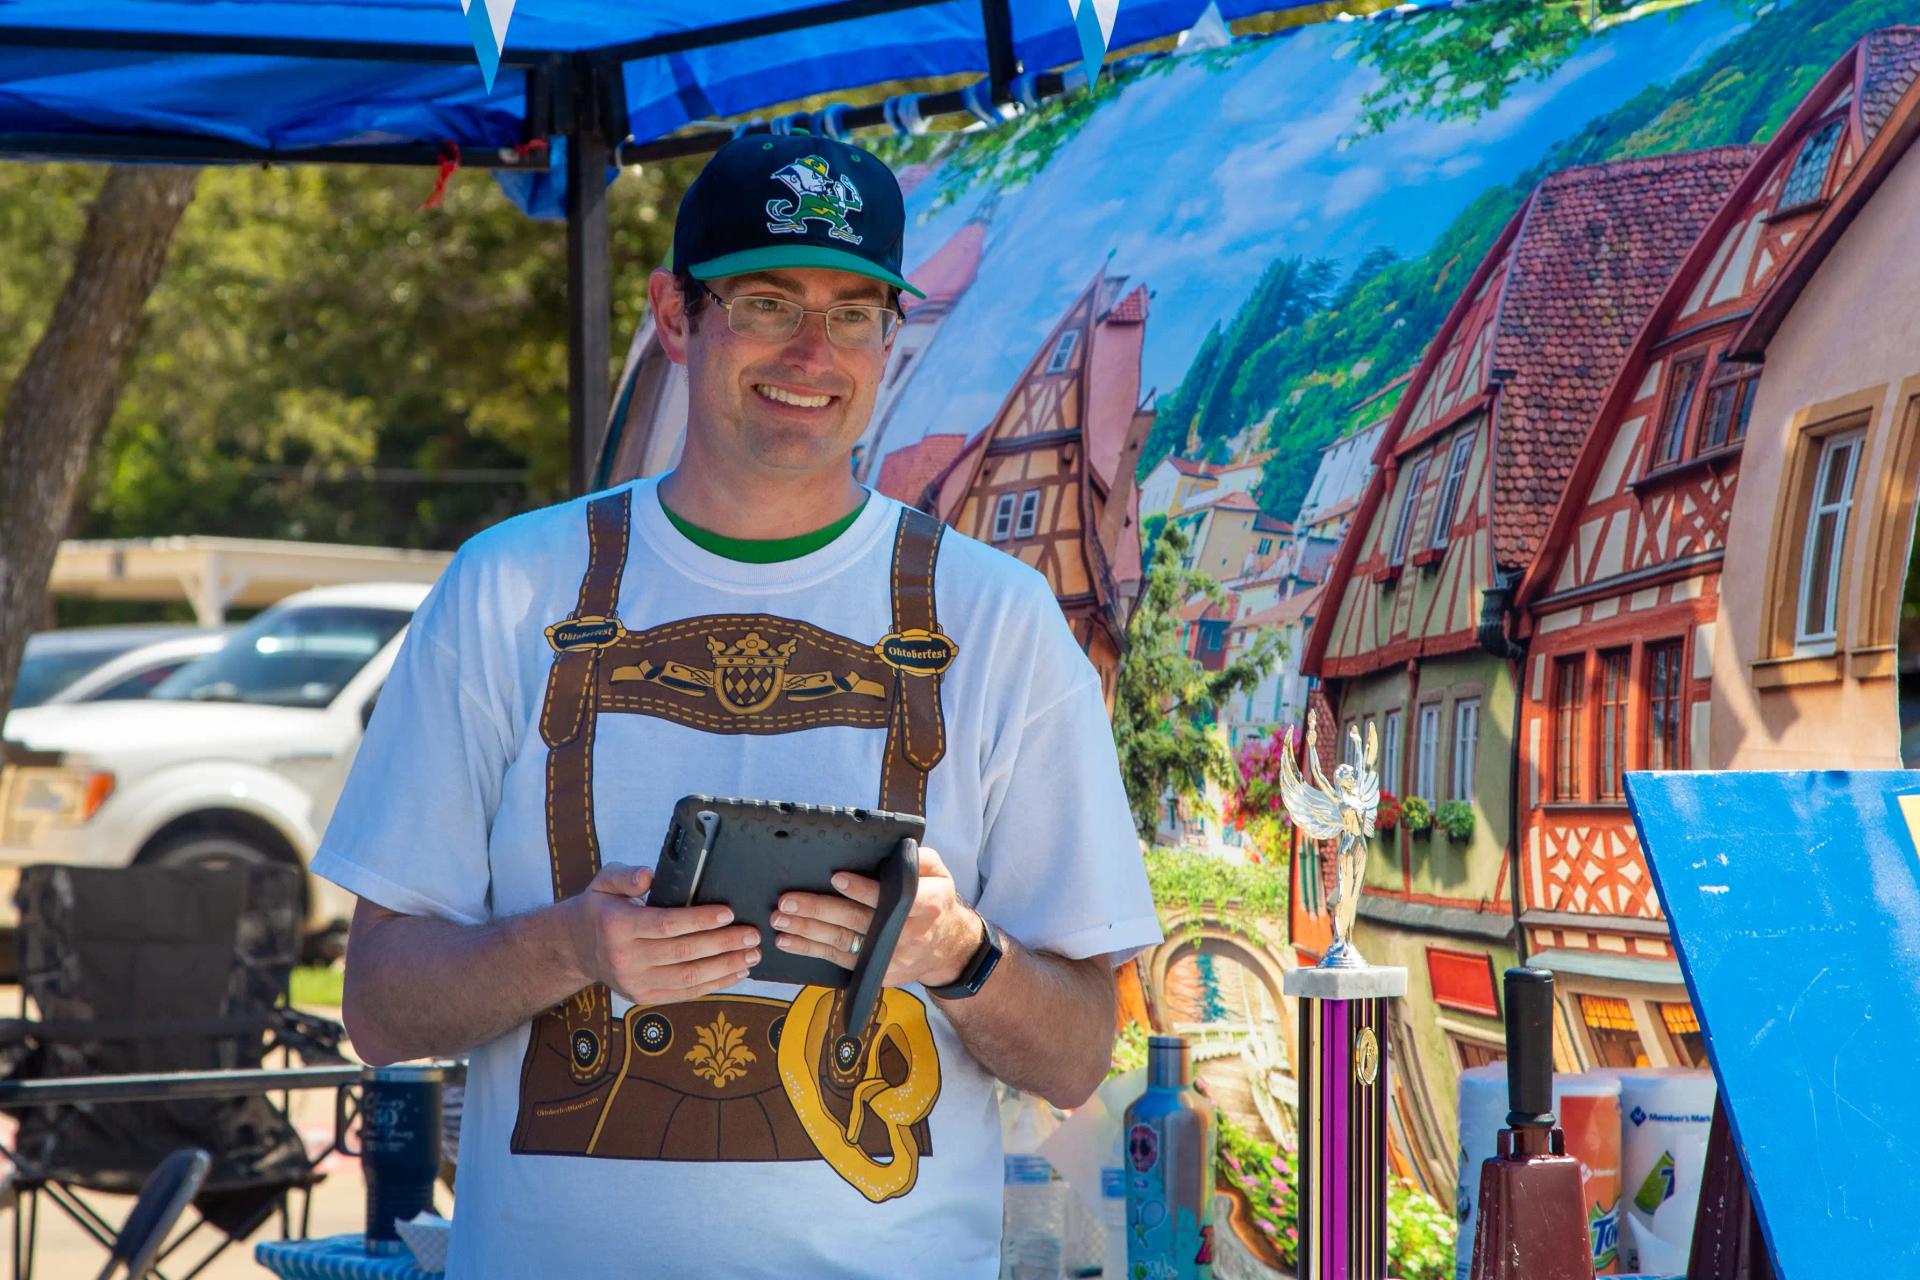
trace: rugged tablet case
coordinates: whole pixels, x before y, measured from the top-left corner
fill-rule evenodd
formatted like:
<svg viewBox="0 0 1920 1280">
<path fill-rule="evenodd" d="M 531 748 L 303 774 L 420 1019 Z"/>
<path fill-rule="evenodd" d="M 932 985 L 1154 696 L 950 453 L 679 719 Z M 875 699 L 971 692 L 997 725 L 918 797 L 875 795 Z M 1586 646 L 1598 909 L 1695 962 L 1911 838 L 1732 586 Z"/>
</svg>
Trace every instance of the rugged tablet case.
<svg viewBox="0 0 1920 1280">
<path fill-rule="evenodd" d="M 916 816 L 871 809 L 692 795 L 676 802 L 647 901 L 657 906 L 730 905 L 737 921 L 760 929 L 762 960 L 748 975 L 759 981 L 854 988 L 849 1025 L 860 1026 L 879 994 L 880 983 L 918 886 L 918 840 L 924 832 L 924 820 Z M 791 954 L 776 947 L 770 920 L 781 894 L 792 891 L 834 894 L 831 877 L 844 870 L 878 879 L 882 891 L 873 924 L 852 972 L 824 959 Z"/>
</svg>

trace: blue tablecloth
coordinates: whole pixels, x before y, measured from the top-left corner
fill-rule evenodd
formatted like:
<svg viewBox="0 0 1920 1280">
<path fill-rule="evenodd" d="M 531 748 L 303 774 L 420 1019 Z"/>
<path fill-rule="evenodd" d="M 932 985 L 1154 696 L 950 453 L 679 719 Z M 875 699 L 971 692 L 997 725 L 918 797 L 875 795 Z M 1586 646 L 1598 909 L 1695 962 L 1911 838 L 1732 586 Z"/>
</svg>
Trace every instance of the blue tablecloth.
<svg viewBox="0 0 1920 1280">
<path fill-rule="evenodd" d="M 255 1247 L 255 1260 L 273 1273 L 288 1280 L 437 1280 L 441 1273 L 424 1271 L 418 1266 L 410 1252 L 374 1257 L 365 1253 L 363 1234 L 355 1233 L 308 1240 L 287 1240 L 263 1242 Z"/>
</svg>

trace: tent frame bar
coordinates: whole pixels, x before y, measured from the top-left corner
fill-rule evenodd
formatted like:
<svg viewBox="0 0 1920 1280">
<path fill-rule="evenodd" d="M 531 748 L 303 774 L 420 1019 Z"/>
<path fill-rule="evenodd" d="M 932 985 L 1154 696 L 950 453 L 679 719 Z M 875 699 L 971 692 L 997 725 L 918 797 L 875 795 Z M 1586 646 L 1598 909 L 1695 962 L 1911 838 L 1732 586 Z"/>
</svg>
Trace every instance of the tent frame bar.
<svg viewBox="0 0 1920 1280">
<path fill-rule="evenodd" d="M 189 33 L 10 24 L 0 21 L 0 48 L 68 49 L 136 53 L 232 55 L 444 65 L 473 65 L 475 54 L 467 44 L 431 44 L 370 40 L 341 40 L 293 36 L 206 35 Z M 888 13 L 930 7 L 950 0 L 830 0 L 810 7 L 583 50 L 557 50 L 510 46 L 500 54 L 501 67 L 551 66 L 579 57 L 602 64 L 687 52 Z"/>
</svg>

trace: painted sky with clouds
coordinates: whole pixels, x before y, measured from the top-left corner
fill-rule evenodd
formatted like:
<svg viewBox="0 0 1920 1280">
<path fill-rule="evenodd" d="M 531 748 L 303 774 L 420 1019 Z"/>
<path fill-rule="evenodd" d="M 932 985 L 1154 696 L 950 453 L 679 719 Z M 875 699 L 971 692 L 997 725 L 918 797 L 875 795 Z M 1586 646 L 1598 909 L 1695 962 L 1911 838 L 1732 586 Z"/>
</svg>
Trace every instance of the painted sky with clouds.
<svg viewBox="0 0 1920 1280">
<path fill-rule="evenodd" d="M 1208 328 L 1232 316 L 1269 261 L 1285 256 L 1328 257 L 1348 269 L 1376 245 L 1417 256 L 1475 197 L 1536 165 L 1554 143 L 1653 84 L 1672 80 L 1744 28 L 1746 21 L 1729 6 L 1710 1 L 1614 28 L 1590 40 L 1549 78 L 1517 85 L 1498 110 L 1467 123 L 1401 119 L 1380 134 L 1351 142 L 1358 102 L 1381 78 L 1356 59 L 1353 27 L 1329 22 L 1231 54 L 1188 57 L 1170 73 L 1139 77 L 1095 114 L 1026 188 L 1004 195 L 993 220 L 980 272 L 901 397 L 887 447 L 909 444 L 926 431 L 976 432 L 987 424 L 1035 349 L 1112 250 L 1114 271 L 1155 289 L 1141 386 L 1167 392 L 1180 381 Z M 909 196 L 908 269 L 937 250 L 971 214 L 979 193 L 920 222 L 940 184 L 936 174 Z"/>
</svg>

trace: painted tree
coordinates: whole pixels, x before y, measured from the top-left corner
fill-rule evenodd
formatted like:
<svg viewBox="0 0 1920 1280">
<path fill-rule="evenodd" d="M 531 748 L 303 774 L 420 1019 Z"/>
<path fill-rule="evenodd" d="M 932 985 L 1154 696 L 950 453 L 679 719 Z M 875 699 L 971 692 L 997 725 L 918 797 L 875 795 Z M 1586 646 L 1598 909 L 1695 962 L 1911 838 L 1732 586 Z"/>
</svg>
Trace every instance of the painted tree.
<svg viewBox="0 0 1920 1280">
<path fill-rule="evenodd" d="M 162 272 L 178 223 L 194 195 L 199 170 L 181 167 L 113 168 L 96 195 L 66 283 L 45 328 L 14 381 L 0 417 L 0 710 L 10 703 L 26 636 L 43 617 L 47 579 L 96 441 L 112 414 L 139 338 L 147 301 Z"/>
<path fill-rule="evenodd" d="M 1219 671 L 1209 671 L 1188 655 L 1182 642 L 1179 610 L 1199 592 L 1223 604 L 1227 593 L 1214 579 L 1181 566 L 1191 542 L 1177 524 L 1168 524 L 1159 535 L 1143 590 L 1128 628 L 1129 647 L 1119 667 L 1113 714 L 1114 733 L 1129 802 L 1139 831 L 1149 838 L 1157 825 L 1160 802 L 1169 789 L 1184 800 L 1197 796 L 1209 780 L 1231 787 L 1238 777 L 1233 757 L 1211 727 L 1223 702 L 1235 693 L 1255 686 L 1286 653 L 1277 633 L 1262 632 L 1251 647 Z"/>
</svg>

